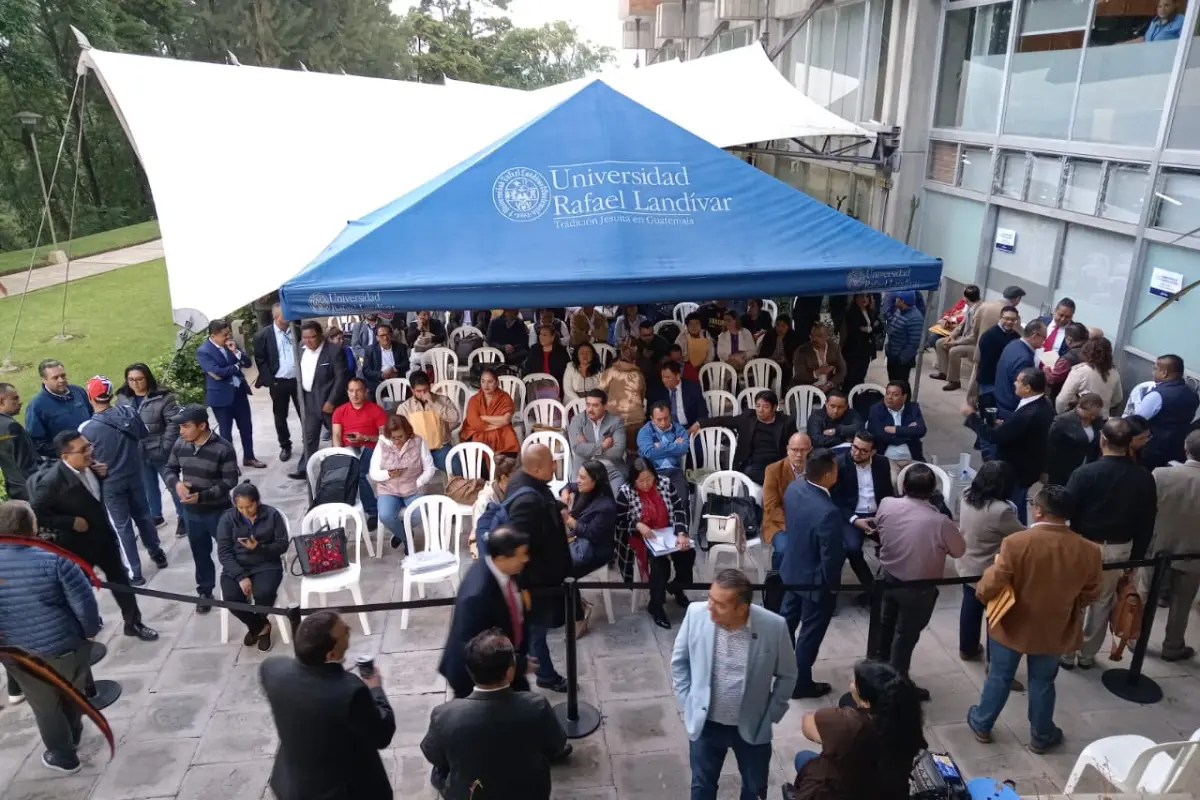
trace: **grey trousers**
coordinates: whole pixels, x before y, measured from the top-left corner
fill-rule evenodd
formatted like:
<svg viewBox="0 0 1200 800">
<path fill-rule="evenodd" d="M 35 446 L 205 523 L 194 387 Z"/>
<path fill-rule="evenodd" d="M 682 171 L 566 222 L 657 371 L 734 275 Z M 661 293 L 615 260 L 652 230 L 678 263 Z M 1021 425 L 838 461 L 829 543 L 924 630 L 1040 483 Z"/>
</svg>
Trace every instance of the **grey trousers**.
<svg viewBox="0 0 1200 800">
<path fill-rule="evenodd" d="M 1164 654 L 1172 654 L 1182 650 L 1185 645 L 1185 634 L 1192 605 L 1200 588 L 1200 573 L 1184 572 L 1171 568 L 1168 572 L 1171 587 L 1170 598 L 1162 649 Z"/>
<path fill-rule="evenodd" d="M 77 740 L 82 730 L 81 713 L 73 706 L 69 705 L 60 692 L 48 684 L 15 666 L 8 666 L 23 691 L 33 713 L 42 739 L 46 749 L 57 754 L 69 755 L 75 753 Z M 79 648 L 53 658 L 45 659 L 52 667 L 75 686 L 81 692 L 85 692 L 90 672 L 90 644 L 86 643 Z"/>
<path fill-rule="evenodd" d="M 1101 648 L 1108 634 L 1110 617 L 1114 603 L 1116 587 L 1122 574 L 1121 570 L 1106 570 L 1101 574 L 1101 596 L 1085 610 L 1083 640 L 1079 655 L 1088 658 L 1094 658 Z M 1100 544 L 1103 562 L 1108 563 L 1124 561 L 1129 559 L 1132 549 L 1132 542 L 1121 544 Z"/>
</svg>

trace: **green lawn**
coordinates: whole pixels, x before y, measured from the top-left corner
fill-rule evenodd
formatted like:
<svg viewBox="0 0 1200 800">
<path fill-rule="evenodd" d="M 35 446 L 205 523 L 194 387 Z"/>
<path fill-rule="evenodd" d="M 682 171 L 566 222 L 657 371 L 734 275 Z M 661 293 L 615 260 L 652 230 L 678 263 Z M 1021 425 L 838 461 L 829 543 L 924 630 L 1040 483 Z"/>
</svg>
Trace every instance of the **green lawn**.
<svg viewBox="0 0 1200 800">
<path fill-rule="evenodd" d="M 150 221 L 122 228 L 81 237 L 74 239 L 71 248 L 71 259 L 88 256 L 154 240 L 160 237 L 158 221 Z M 28 270 L 33 248 L 0 254 L 0 276 Z M 48 254 L 54 247 L 48 244 L 37 248 L 37 259 L 34 266 L 45 266 Z M 66 252 L 66 242 L 60 242 L 58 248 Z M 42 234 L 48 236 L 48 231 Z"/>
<path fill-rule="evenodd" d="M 128 364 L 139 361 L 151 362 L 168 352 L 174 342 L 174 328 L 164 260 L 159 259 L 71 282 L 68 287 L 66 316 L 68 333 L 77 337 L 64 342 L 53 339 L 60 332 L 63 284 L 32 292 L 27 296 L 12 356 L 13 363 L 21 366 L 20 371 L 0 374 L 0 381 L 14 383 L 25 400 L 41 388 L 36 365 L 44 358 L 55 358 L 65 363 L 70 381 L 83 386 L 92 375 L 103 374 L 119 385 Z M 0 358 L 8 351 L 20 299 L 19 295 L 0 300 Z"/>
</svg>

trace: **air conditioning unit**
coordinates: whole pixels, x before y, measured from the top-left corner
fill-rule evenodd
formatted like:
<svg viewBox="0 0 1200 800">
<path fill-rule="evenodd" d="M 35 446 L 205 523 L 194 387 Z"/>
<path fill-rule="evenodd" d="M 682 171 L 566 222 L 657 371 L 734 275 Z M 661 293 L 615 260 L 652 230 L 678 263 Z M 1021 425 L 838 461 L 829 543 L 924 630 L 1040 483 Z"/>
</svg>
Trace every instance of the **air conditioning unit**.
<svg viewBox="0 0 1200 800">
<path fill-rule="evenodd" d="M 799 16 L 805 13 L 808 9 L 817 0 L 775 0 L 772 10 L 773 16 L 783 19 Z"/>
<path fill-rule="evenodd" d="M 619 18 L 623 20 L 640 17 L 649 19 L 654 17 L 656 8 L 661 4 L 662 0 L 619 0 Z"/>
<path fill-rule="evenodd" d="M 677 40 L 697 38 L 699 7 L 693 0 L 688 6 L 687 13 L 685 18 L 682 2 L 663 2 L 656 8 L 655 25 L 655 37 L 658 47 L 668 40 Z"/>
<path fill-rule="evenodd" d="M 716 9 L 717 19 L 723 21 L 753 21 L 765 18 L 767 14 L 767 0 L 717 0 Z"/>
<path fill-rule="evenodd" d="M 623 33 L 622 48 L 628 50 L 648 50 L 656 47 L 654 32 L 654 22 L 647 18 L 634 18 L 623 20 Z"/>
</svg>

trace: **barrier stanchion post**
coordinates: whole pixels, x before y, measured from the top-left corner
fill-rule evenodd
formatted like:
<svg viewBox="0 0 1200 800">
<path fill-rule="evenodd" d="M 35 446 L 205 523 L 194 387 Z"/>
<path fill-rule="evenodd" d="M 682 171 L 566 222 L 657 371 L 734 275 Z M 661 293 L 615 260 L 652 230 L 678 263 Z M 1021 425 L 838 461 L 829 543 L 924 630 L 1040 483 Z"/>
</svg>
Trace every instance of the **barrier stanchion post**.
<svg viewBox="0 0 1200 800">
<path fill-rule="evenodd" d="M 867 650 L 863 658 L 870 658 L 875 649 L 875 639 L 879 634 L 879 620 L 882 598 L 881 581 L 875 580 L 869 586 L 865 587 L 869 600 L 869 616 L 867 642 Z M 851 708 L 858 706 L 851 693 L 846 691 L 839 699 L 839 707 Z"/>
<path fill-rule="evenodd" d="M 568 577 L 564 584 L 566 615 L 566 662 L 568 689 L 566 702 L 555 706 L 554 711 L 568 738 L 575 739 L 586 737 L 595 731 L 600 725 L 600 713 L 592 705 L 578 701 L 578 679 L 577 646 L 575 623 L 577 611 L 578 593 L 575 579 Z"/>
<path fill-rule="evenodd" d="M 297 605 L 293 605 L 288 607 L 287 619 L 289 624 L 291 636 L 294 642 L 297 634 L 297 630 L 302 621 L 301 608 Z"/>
<path fill-rule="evenodd" d="M 1125 700 L 1141 704 L 1151 704 L 1159 702 L 1163 697 L 1162 689 L 1156 682 L 1142 674 L 1142 667 L 1157 607 L 1157 598 L 1161 592 L 1170 562 L 1170 555 L 1163 553 L 1155 558 L 1149 590 L 1144 603 L 1141 625 L 1141 632 L 1135 644 L 1129 669 L 1115 668 L 1107 670 L 1102 676 L 1102 682 L 1109 691 Z"/>
</svg>

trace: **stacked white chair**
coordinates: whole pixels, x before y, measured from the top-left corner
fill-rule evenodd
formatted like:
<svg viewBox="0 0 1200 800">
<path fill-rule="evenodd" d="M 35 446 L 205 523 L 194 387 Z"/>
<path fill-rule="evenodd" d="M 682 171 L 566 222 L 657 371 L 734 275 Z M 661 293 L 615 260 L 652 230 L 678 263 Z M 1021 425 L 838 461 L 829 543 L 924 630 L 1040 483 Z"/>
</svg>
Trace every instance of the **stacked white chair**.
<svg viewBox="0 0 1200 800">
<path fill-rule="evenodd" d="M 416 584 L 421 599 L 425 599 L 425 586 L 429 583 L 448 581 L 457 593 L 461 563 L 461 544 L 463 525 L 463 517 L 456 502 L 443 495 L 425 495 L 406 507 L 404 513 L 405 534 L 409 553 L 402 563 L 402 601 L 411 601 L 412 586 Z M 425 548 L 419 551 L 415 547 L 413 516 L 420 513 Z M 401 615 L 401 630 L 407 630 L 410 609 L 404 608 Z"/>
<path fill-rule="evenodd" d="M 301 535 L 315 533 L 326 525 L 330 528 L 345 527 L 348 541 L 354 544 L 349 564 L 346 569 L 314 576 L 302 576 L 300 588 L 300 608 L 310 608 L 309 595 L 319 594 L 322 608 L 327 605 L 327 594 L 340 591 L 349 591 L 356 605 L 364 604 L 361 588 L 361 565 L 360 560 L 366 525 L 361 511 L 343 503 L 330 503 L 314 507 L 305 515 L 300 531 Z M 364 635 L 370 635 L 370 629 L 366 613 L 358 614 Z"/>
<path fill-rule="evenodd" d="M 701 510 L 709 493 L 732 497 L 741 496 L 751 497 L 760 507 L 762 503 L 762 489 L 744 474 L 731 470 L 721 470 L 707 475 L 701 483 L 697 492 L 698 506 Z M 754 552 L 762 552 L 762 536 L 746 540 L 745 553 L 739 553 L 734 545 L 722 543 L 712 544 L 708 550 L 707 563 L 710 580 L 715 574 L 718 557 L 722 554 L 732 555 L 736 560 L 738 569 L 744 569 L 744 563 L 747 559 L 756 567 L 760 584 L 765 581 L 766 571 L 762 558 L 754 558 Z M 698 532 L 703 521 L 697 513 L 694 518 L 694 529 Z"/>
</svg>

